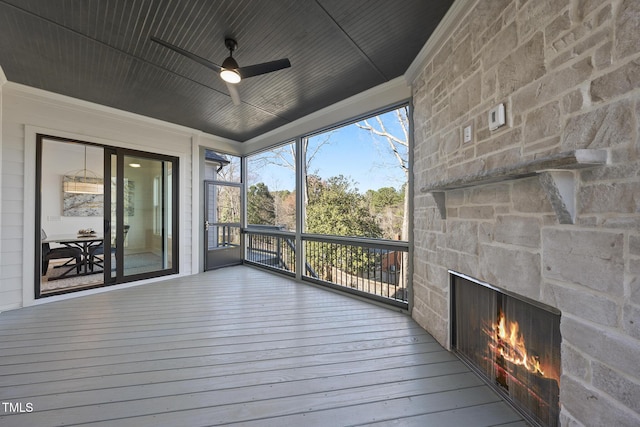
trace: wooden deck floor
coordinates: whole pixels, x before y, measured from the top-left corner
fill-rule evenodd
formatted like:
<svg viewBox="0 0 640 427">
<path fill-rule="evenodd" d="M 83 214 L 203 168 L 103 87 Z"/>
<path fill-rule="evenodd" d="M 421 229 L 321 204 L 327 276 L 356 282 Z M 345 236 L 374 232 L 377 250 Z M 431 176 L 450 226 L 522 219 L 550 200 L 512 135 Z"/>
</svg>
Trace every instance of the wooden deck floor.
<svg viewBox="0 0 640 427">
<path fill-rule="evenodd" d="M 519 416 L 453 355 L 442 348 L 408 316 L 352 298 L 302 284 L 254 268 L 239 266 L 183 278 L 12 311 L 0 315 L 0 426 L 47 426 L 70 425 L 121 426 L 208 426 L 212 425 L 325 426 L 365 425 L 440 426 L 526 426 Z M 10 414 L 18 405 L 28 413 Z"/>
</svg>

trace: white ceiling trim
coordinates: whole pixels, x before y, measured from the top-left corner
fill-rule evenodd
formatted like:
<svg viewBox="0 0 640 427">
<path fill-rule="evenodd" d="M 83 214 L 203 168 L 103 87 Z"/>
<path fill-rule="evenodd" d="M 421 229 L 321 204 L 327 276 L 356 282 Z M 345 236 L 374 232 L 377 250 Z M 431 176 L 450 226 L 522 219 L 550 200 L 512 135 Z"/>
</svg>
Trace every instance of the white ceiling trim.
<svg viewBox="0 0 640 427">
<path fill-rule="evenodd" d="M 441 21 L 418 54 L 414 60 L 410 65 L 404 75 L 407 84 L 412 85 L 424 68 L 432 59 L 443 46 L 466 16 L 474 8 L 477 1 L 465 0 L 455 0 Z"/>
</svg>

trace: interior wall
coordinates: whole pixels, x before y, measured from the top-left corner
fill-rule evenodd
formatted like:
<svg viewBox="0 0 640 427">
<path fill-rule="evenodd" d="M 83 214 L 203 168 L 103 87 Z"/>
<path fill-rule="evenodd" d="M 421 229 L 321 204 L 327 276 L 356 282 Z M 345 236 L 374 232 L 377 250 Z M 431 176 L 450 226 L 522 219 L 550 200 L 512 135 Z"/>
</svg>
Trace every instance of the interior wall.
<svg viewBox="0 0 640 427">
<path fill-rule="evenodd" d="M 17 308 L 35 303 L 33 296 L 33 265 L 35 234 L 32 217 L 35 209 L 35 195 L 33 190 L 35 183 L 35 134 L 39 133 L 101 144 L 169 155 L 179 157 L 180 176 L 179 212 L 180 220 L 180 248 L 179 271 L 181 275 L 197 273 L 197 254 L 192 253 L 192 237 L 198 230 L 193 231 L 192 210 L 192 148 L 194 140 L 203 137 L 196 131 L 146 118 L 132 114 L 19 85 L 9 82 L 2 87 L 2 201 L 0 241 L 0 311 Z M 204 138 L 209 146 L 216 146 L 217 138 L 208 136 Z M 71 297 L 99 291 L 94 290 L 71 294 Z M 232 143 L 221 140 L 220 145 L 226 147 Z M 45 298 L 49 301 L 70 296 Z"/>
<path fill-rule="evenodd" d="M 65 216 L 63 206 L 63 176 L 84 168 L 84 146 L 49 140 L 45 140 L 43 153 L 46 159 L 43 163 L 42 178 L 43 186 L 41 196 L 41 225 L 48 236 L 63 234 L 74 234 L 80 229 L 92 228 L 99 232 L 103 226 L 103 216 Z M 87 159 L 86 168 L 102 177 L 103 165 L 103 156 L 102 149 L 94 147 L 87 147 Z"/>
<path fill-rule="evenodd" d="M 422 63 L 413 80 L 415 161 L 414 166 L 414 307 L 411 315 L 443 344 L 449 346 L 450 301 L 448 268 L 558 308 L 562 312 L 561 329 L 562 338 L 561 425 L 605 425 L 636 426 L 640 424 L 640 251 L 640 73 L 640 2 L 633 0 L 497 0 L 472 2 L 451 22 L 456 23 Z M 575 224 L 560 221 L 539 176 L 444 191 L 444 205 L 426 190 L 436 183 L 459 179 L 471 182 L 475 176 L 581 149 L 604 151 L 608 159 L 607 165 L 569 171 L 575 195 L 565 201 L 576 205 Z M 506 104 L 506 126 L 491 132 L 488 127 L 488 111 L 499 103 Z M 471 142 L 463 142 L 463 127 L 473 128 Z"/>
</svg>

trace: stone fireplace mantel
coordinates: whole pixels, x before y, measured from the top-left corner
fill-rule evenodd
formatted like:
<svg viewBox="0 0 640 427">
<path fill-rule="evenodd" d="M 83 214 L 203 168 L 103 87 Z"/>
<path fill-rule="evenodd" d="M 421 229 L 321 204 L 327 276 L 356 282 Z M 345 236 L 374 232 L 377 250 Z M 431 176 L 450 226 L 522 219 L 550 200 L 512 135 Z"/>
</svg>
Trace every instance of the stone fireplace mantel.
<svg viewBox="0 0 640 427">
<path fill-rule="evenodd" d="M 578 149 L 511 165 L 465 176 L 452 178 L 435 182 L 420 189 L 421 193 L 431 193 L 437 205 L 441 218 L 446 220 L 446 211 L 445 192 L 453 190 L 535 176 L 539 176 L 540 182 L 546 193 L 560 223 L 565 224 L 573 224 L 575 220 L 575 170 L 603 165 L 607 163 L 608 154 L 606 150 L 584 149 Z"/>
</svg>

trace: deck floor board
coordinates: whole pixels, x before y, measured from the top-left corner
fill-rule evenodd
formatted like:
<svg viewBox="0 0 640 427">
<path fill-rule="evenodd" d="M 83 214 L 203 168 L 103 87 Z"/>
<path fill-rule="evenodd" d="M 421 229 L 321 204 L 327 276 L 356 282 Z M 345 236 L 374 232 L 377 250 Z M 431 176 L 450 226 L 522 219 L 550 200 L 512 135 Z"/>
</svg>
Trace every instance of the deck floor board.
<svg viewBox="0 0 640 427">
<path fill-rule="evenodd" d="M 146 426 L 275 425 L 279 426 L 418 425 L 458 426 L 525 425 L 518 415 L 456 357 L 444 349 L 407 315 L 353 298 L 303 284 L 255 268 L 238 266 L 186 277 L 0 313 L 0 401 L 32 404 L 33 413 L 10 414 L 0 408 L 0 426 L 55 426 L 62 425 Z"/>
</svg>

